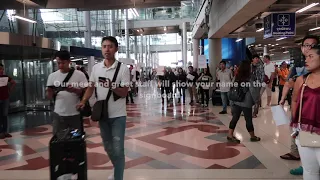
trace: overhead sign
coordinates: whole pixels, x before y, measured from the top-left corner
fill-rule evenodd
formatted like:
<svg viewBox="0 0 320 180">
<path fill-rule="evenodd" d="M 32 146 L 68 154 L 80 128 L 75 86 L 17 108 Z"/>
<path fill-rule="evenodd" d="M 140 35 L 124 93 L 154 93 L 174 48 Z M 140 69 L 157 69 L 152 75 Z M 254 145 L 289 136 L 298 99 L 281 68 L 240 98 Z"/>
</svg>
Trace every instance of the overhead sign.
<svg viewBox="0 0 320 180">
<path fill-rule="evenodd" d="M 294 13 L 273 13 L 268 16 L 264 18 L 264 39 L 272 37 L 286 37 L 295 36 L 296 34 L 296 14 Z"/>
</svg>

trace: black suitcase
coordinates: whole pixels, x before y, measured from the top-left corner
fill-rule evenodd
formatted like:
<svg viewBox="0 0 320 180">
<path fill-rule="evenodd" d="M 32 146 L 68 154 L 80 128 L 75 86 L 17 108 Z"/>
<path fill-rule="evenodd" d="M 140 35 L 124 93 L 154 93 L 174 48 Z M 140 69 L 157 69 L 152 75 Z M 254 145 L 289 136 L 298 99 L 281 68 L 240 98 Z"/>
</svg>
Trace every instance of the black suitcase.
<svg viewBox="0 0 320 180">
<path fill-rule="evenodd" d="M 66 129 L 66 130 L 59 132 L 51 138 L 49 146 L 50 166 L 50 180 L 88 180 L 87 173 L 87 156 L 86 149 L 85 134 L 83 130 L 82 131 L 71 129 Z"/>
</svg>

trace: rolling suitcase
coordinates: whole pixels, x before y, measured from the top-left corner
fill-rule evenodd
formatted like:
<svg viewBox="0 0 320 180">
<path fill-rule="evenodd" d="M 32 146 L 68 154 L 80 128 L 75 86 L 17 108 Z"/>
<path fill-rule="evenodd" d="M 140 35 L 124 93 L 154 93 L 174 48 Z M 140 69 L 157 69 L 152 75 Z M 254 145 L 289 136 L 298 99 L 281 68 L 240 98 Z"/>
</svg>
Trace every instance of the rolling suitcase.
<svg viewBox="0 0 320 180">
<path fill-rule="evenodd" d="M 51 139 L 49 143 L 49 148 L 50 170 L 50 180 L 88 180 L 87 173 L 87 156 L 86 149 L 85 134 L 82 126 L 82 130 L 66 129 L 55 134 Z"/>
</svg>

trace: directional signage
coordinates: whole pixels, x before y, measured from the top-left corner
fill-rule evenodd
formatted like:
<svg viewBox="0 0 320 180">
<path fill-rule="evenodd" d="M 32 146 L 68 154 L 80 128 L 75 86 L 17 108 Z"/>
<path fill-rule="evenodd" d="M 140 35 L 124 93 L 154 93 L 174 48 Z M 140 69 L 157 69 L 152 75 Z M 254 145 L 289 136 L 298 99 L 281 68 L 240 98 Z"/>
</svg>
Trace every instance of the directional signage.
<svg viewBox="0 0 320 180">
<path fill-rule="evenodd" d="M 296 32 L 296 14 L 294 13 L 274 13 L 264 18 L 264 39 L 272 37 L 284 37 L 295 36 Z"/>
<path fill-rule="evenodd" d="M 272 37 L 272 14 L 269 15 L 264 18 L 264 39 Z"/>
</svg>

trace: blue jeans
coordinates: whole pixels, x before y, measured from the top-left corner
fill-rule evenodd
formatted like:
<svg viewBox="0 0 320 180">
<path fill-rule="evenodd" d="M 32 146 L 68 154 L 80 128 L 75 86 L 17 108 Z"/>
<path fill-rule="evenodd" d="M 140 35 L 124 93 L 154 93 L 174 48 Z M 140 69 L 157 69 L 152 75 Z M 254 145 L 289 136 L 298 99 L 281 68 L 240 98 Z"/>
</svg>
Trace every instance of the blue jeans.
<svg viewBox="0 0 320 180">
<path fill-rule="evenodd" d="M 9 99 L 5 99 L 7 100 L 0 100 L 0 133 L 7 133 L 7 126 L 8 126 L 7 124 L 8 120 L 7 120 L 9 105 Z"/>
<path fill-rule="evenodd" d="M 126 127 L 126 116 L 122 116 L 122 117 L 111 118 L 106 120 L 103 120 L 99 121 L 100 129 L 105 151 L 106 151 L 114 167 L 114 179 L 117 180 L 123 180 L 123 177 L 125 165 L 124 144 L 125 131 Z"/>
<path fill-rule="evenodd" d="M 223 111 L 227 111 L 228 99 L 228 92 L 221 92 L 221 98 L 223 107 Z"/>
</svg>

